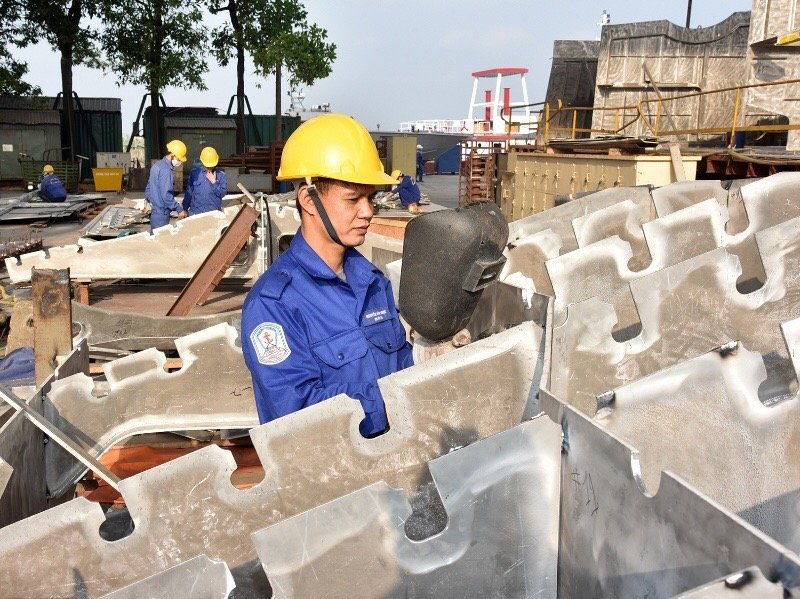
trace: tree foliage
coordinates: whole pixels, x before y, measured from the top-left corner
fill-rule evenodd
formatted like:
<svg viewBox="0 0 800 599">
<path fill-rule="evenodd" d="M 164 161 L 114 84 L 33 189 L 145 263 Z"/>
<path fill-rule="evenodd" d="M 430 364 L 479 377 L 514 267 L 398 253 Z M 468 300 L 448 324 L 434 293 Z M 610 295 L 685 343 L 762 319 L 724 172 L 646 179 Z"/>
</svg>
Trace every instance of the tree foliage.
<svg viewBox="0 0 800 599">
<path fill-rule="evenodd" d="M 22 80 L 29 70 L 26 62 L 15 59 L 12 53 L 12 49 L 25 47 L 31 40 L 25 35 L 22 3 L 16 0 L 0 0 L 0 25 L 0 95 L 37 95 L 42 92 L 39 88 Z"/>
<path fill-rule="evenodd" d="M 23 30 L 29 41 L 45 40 L 55 51 L 62 53 L 62 59 L 66 53 L 71 61 L 70 66 L 86 65 L 92 67 L 101 67 L 96 28 L 92 26 L 90 19 L 98 15 L 99 0 L 26 0 L 22 3 L 24 20 Z"/>
<path fill-rule="evenodd" d="M 161 0 L 105 0 L 103 12 L 105 26 L 101 38 L 108 66 L 117 76 L 119 83 L 129 83 L 159 90 L 169 86 L 206 90 L 203 76 L 208 68 L 206 59 L 208 31 L 203 24 L 202 5 L 196 0 L 177 2 Z"/>
<path fill-rule="evenodd" d="M 165 148 L 164 129 L 159 104 L 160 91 L 166 87 L 191 88 L 205 90 L 204 74 L 207 70 L 208 32 L 203 23 L 203 14 L 199 0 L 183 0 L 179 2 L 168 0 L 103 0 L 103 15 L 106 25 L 101 37 L 108 67 L 116 74 L 119 84 L 126 83 L 144 86 L 150 96 L 151 117 L 154 123 L 152 141 L 156 153 L 163 152 Z"/>
<path fill-rule="evenodd" d="M 326 77 L 330 74 L 333 61 L 336 57 L 336 45 L 327 41 L 327 31 L 319 26 L 307 22 L 307 12 L 301 3 L 294 0 L 276 0 L 270 15 L 261 21 L 263 35 L 258 44 L 254 46 L 252 54 L 257 73 L 264 76 L 273 75 L 285 69 L 291 85 L 303 84 L 310 85 L 315 81 Z"/>
<path fill-rule="evenodd" d="M 67 158 L 74 159 L 76 153 L 75 130 L 75 120 L 73 106 L 73 67 L 77 65 L 99 66 L 100 62 L 96 37 L 96 33 L 90 19 L 98 14 L 99 0 L 25 0 L 19 3 L 21 22 L 21 35 L 26 42 L 44 40 L 56 51 L 60 54 L 60 68 L 65 128 L 62 131 L 62 139 L 66 142 Z"/>
<path fill-rule="evenodd" d="M 336 56 L 336 45 L 327 42 L 327 31 L 315 24 L 308 24 L 308 12 L 299 0 L 230 0 L 225 4 L 214 5 L 210 10 L 214 13 L 229 11 L 232 28 L 221 27 L 214 30 L 212 44 L 215 57 L 223 67 L 235 56 L 237 56 L 238 94 L 237 113 L 241 110 L 241 96 L 243 88 L 243 63 L 245 50 L 252 56 L 258 76 L 276 75 L 276 112 L 280 124 L 281 78 L 285 68 L 292 86 L 300 83 L 308 85 L 329 75 Z"/>
</svg>

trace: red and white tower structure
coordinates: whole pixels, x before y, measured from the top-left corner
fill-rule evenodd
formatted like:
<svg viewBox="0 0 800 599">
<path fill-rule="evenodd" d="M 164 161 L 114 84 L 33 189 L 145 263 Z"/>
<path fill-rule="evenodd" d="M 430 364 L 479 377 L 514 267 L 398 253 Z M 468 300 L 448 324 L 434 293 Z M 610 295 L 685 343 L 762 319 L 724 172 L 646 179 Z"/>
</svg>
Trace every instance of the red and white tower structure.
<svg viewBox="0 0 800 599">
<path fill-rule="evenodd" d="M 535 134 L 537 121 L 531 113 L 525 76 L 529 69 L 522 67 L 500 67 L 472 72 L 472 76 L 474 80 L 469 110 L 465 124 L 467 129 L 476 137 L 512 139 L 516 137 L 525 138 Z M 516 101 L 512 99 L 512 87 L 507 85 L 508 77 L 519 77 L 518 83 L 522 98 Z M 480 82 L 487 82 L 482 91 L 482 100 L 478 101 Z"/>
</svg>

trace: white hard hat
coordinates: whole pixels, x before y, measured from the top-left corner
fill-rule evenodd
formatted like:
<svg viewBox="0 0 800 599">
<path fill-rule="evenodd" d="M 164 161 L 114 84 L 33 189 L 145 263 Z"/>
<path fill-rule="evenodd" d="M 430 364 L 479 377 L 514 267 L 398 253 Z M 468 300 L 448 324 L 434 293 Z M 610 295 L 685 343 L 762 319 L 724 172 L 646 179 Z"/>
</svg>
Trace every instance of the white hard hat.
<svg viewBox="0 0 800 599">
<path fill-rule="evenodd" d="M 418 144 L 416 147 L 417 150 L 422 150 L 423 148 L 423 146 Z"/>
</svg>

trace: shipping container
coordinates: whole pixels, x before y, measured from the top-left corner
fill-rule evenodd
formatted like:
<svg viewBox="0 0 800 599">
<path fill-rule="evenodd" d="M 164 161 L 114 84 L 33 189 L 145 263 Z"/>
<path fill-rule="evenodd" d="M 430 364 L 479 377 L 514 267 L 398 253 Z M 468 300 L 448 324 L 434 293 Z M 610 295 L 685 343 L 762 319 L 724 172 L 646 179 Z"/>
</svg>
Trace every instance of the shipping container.
<svg viewBox="0 0 800 599">
<path fill-rule="evenodd" d="M 76 153 L 89 159 L 82 162 L 81 179 L 92 178 L 92 168 L 97 167 L 97 152 L 122 152 L 122 127 L 121 100 L 117 98 L 87 98 L 79 97 L 73 100 L 73 108 L 75 112 Z M 61 111 L 61 137 L 62 147 L 66 146 L 66 124 L 62 107 L 62 98 L 51 98 L 51 105 L 57 110 Z"/>
<path fill-rule="evenodd" d="M 436 166 L 435 170 L 436 174 L 458 174 L 460 167 L 461 153 L 461 149 L 459 145 L 455 145 L 439 155 L 436 159 Z"/>
<path fill-rule="evenodd" d="M 165 144 L 172 139 L 180 139 L 189 146 L 197 146 L 201 149 L 205 144 L 215 148 L 221 158 L 228 158 L 236 152 L 236 126 L 234 114 L 218 115 L 215 107 L 162 107 L 165 122 L 166 134 Z M 245 146 L 269 146 L 275 138 L 275 115 L 245 115 Z M 156 152 L 152 147 L 150 106 L 145 109 L 143 118 L 146 156 L 147 161 L 162 156 L 166 149 Z M 282 121 L 284 140 L 300 125 L 300 117 L 284 116 Z M 194 160 L 200 153 L 189 150 L 189 160 Z"/>
<path fill-rule="evenodd" d="M 269 146 L 275 138 L 275 133 L 276 119 L 275 115 L 245 115 L 245 142 L 246 146 Z M 299 116 L 283 116 L 282 120 L 283 140 L 288 139 L 292 132 L 299 127 L 301 120 Z M 230 117 L 235 119 L 235 114 Z"/>
<path fill-rule="evenodd" d="M 96 166 L 96 152 L 121 152 L 122 148 L 121 100 L 117 98 L 85 98 L 79 97 L 73 99 L 73 104 L 75 119 L 75 140 L 76 154 L 88 158 L 82 162 L 81 178 L 91 178 L 91 168 Z M 62 150 L 67 146 L 66 124 L 64 118 L 62 100 L 60 96 L 54 97 L 0 97 L 0 113 L 3 119 L 15 118 L 9 115 L 16 113 L 18 120 L 21 113 L 51 113 L 46 117 L 23 117 L 31 119 L 50 119 L 45 123 L 38 123 L 28 131 L 35 131 L 39 125 L 52 125 L 53 113 L 58 117 L 59 134 L 55 140 L 47 139 L 47 155 L 44 160 L 62 160 Z M 33 133 L 34 137 L 41 138 L 41 134 Z M 52 135 L 49 130 L 44 136 Z"/>
<path fill-rule="evenodd" d="M 0 180 L 16 180 L 22 178 L 22 170 L 19 161 L 20 154 L 26 155 L 36 160 L 61 160 L 60 117 L 56 110 L 45 110 L 29 109 L 27 110 L 0 110 Z"/>
</svg>

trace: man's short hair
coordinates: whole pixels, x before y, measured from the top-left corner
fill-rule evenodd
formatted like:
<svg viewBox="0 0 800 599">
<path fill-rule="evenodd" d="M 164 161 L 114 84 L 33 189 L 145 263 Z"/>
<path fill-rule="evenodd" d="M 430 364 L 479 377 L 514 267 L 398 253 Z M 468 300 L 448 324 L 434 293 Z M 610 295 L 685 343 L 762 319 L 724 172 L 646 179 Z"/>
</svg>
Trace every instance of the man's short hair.
<svg viewBox="0 0 800 599">
<path fill-rule="evenodd" d="M 321 177 L 313 179 L 313 182 L 320 195 L 326 195 L 334 183 L 358 192 L 367 192 L 371 193 L 374 189 L 374 185 L 349 182 L 328 178 Z M 306 181 L 302 179 L 293 181 L 294 188 L 298 193 L 302 186 L 306 186 Z M 302 219 L 302 210 L 299 203 L 299 199 L 296 197 L 296 207 Z"/>
</svg>

